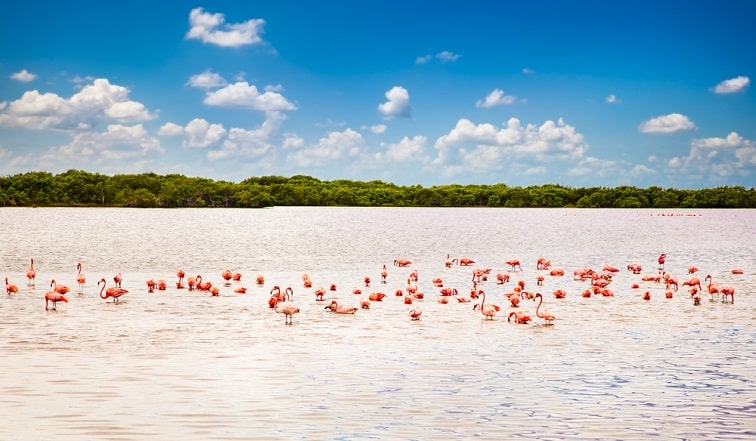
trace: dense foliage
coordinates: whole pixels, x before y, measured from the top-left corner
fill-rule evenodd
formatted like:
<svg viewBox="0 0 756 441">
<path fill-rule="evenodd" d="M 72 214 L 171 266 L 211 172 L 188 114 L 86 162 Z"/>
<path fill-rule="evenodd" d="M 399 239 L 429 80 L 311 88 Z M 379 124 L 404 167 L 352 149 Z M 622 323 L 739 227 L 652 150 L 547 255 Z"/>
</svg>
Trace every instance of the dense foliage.
<svg viewBox="0 0 756 441">
<path fill-rule="evenodd" d="M 510 187 L 504 184 L 482 185 L 401 186 L 376 180 L 367 182 L 343 180 L 325 181 L 302 175 L 287 177 L 274 176 L 252 177 L 238 183 L 185 176 L 176 174 L 162 175 L 152 173 L 110 176 L 78 170 L 70 170 L 57 175 L 45 172 L 31 172 L 0 178 L 0 206 L 100 206 L 177 208 L 182 207 L 257 207 L 280 206 L 389 206 L 504 207 L 667 208 L 756 208 L 756 190 L 738 186 L 691 190 L 665 189 L 659 187 L 637 188 L 632 186 L 573 188 L 553 184 L 523 187 Z"/>
</svg>

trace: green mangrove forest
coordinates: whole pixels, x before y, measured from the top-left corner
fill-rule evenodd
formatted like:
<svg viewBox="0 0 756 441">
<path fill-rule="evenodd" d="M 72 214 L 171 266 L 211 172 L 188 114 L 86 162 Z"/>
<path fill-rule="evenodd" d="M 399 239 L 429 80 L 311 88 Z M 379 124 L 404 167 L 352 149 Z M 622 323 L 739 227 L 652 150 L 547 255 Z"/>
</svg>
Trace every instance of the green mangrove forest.
<svg viewBox="0 0 756 441">
<path fill-rule="evenodd" d="M 615 208 L 756 208 L 756 190 L 737 186 L 696 189 L 678 189 L 657 187 L 639 188 L 632 186 L 573 188 L 554 184 L 514 187 L 505 184 L 479 185 L 400 186 L 378 180 L 368 181 L 335 180 L 325 181 L 302 175 L 289 177 L 273 176 L 251 177 L 238 183 L 176 174 L 160 175 L 154 173 L 107 175 L 79 170 L 70 170 L 56 175 L 46 172 L 29 172 L 0 178 L 0 206 L 8 207 L 31 206 L 88 206 L 165 208 L 216 207 L 258 208 L 276 206 L 390 206 L 413 207 L 540 207 Z"/>
</svg>

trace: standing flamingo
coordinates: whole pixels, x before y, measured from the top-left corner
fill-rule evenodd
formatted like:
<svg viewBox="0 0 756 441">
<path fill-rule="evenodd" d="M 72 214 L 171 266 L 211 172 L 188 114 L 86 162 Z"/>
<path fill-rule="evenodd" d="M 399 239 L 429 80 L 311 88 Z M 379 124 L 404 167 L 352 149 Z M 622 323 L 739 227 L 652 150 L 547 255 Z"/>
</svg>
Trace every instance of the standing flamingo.
<svg viewBox="0 0 756 441">
<path fill-rule="evenodd" d="M 514 315 L 515 319 L 515 323 L 520 324 L 527 324 L 531 319 L 531 317 L 527 314 L 521 311 L 513 311 L 509 314 L 507 322 L 508 321 L 509 322 Z"/>
<path fill-rule="evenodd" d="M 388 272 L 385 264 L 383 264 L 381 272 L 381 283 L 385 284 L 387 282 L 387 278 Z"/>
<path fill-rule="evenodd" d="M 17 293 L 18 293 L 18 286 L 14 284 L 10 284 L 9 281 L 8 277 L 6 277 L 5 280 L 6 291 L 7 295 L 11 295 Z"/>
<path fill-rule="evenodd" d="M 120 288 L 121 287 L 122 277 L 121 273 L 116 274 L 113 279 L 116 287 Z M 99 285 L 99 282 L 98 283 Z"/>
<path fill-rule="evenodd" d="M 496 313 L 496 309 L 491 305 L 485 305 L 486 294 L 483 290 L 479 290 L 479 295 L 483 297 L 480 306 L 480 310 L 485 319 L 493 320 Z"/>
<path fill-rule="evenodd" d="M 709 282 L 707 286 L 707 291 L 710 295 L 712 302 L 714 299 L 714 295 L 720 293 L 720 289 L 719 288 L 718 283 L 714 282 L 712 277 L 709 273 L 705 278 L 705 282 L 707 279 Z"/>
<path fill-rule="evenodd" d="M 418 306 L 415 307 L 409 310 L 408 315 L 410 316 L 411 320 L 415 321 L 420 320 L 423 310 Z"/>
<path fill-rule="evenodd" d="M 101 298 L 106 300 L 108 297 L 112 297 L 114 303 L 118 303 L 121 296 L 129 292 L 129 291 L 118 286 L 109 288 L 105 291 L 106 284 L 106 280 L 107 279 L 103 278 L 98 282 L 98 286 L 101 282 L 103 285 L 99 294 Z"/>
<path fill-rule="evenodd" d="M 78 270 L 76 279 L 78 284 L 79 291 L 83 291 L 84 286 L 86 281 L 86 277 L 85 276 L 82 272 L 82 266 L 81 262 L 77 262 L 77 270 Z"/>
<path fill-rule="evenodd" d="M 50 286 L 52 287 L 54 292 L 61 294 L 65 294 L 69 292 L 70 292 L 70 288 L 68 286 L 62 285 L 58 285 L 54 279 L 51 282 Z"/>
<path fill-rule="evenodd" d="M 177 289 L 184 289 L 185 287 L 184 283 L 183 283 L 186 272 L 183 269 L 179 269 L 176 274 L 178 278 L 176 285 Z"/>
<path fill-rule="evenodd" d="M 512 259 L 505 262 L 505 263 L 510 266 L 510 271 L 514 272 L 518 267 L 520 271 L 522 271 L 521 264 L 520 266 L 520 261 L 517 259 Z"/>
<path fill-rule="evenodd" d="M 667 257 L 666 253 L 663 253 L 658 257 L 659 269 L 664 269 L 664 265 Z"/>
<path fill-rule="evenodd" d="M 536 293 L 535 298 L 539 298 L 539 302 L 536 309 L 536 316 L 545 320 L 546 325 L 552 325 L 555 318 L 555 316 L 546 310 L 540 311 L 541 303 L 542 305 L 543 299 L 541 293 Z"/>
<path fill-rule="evenodd" d="M 57 302 L 61 301 L 68 303 L 67 299 L 64 295 L 53 290 L 46 293 L 45 296 L 45 310 L 48 310 L 48 306 L 49 302 L 52 302 L 52 309 L 55 310 L 57 309 Z"/>
<path fill-rule="evenodd" d="M 36 271 L 34 268 L 34 262 L 33 258 L 31 258 L 30 263 L 30 267 L 27 272 L 26 274 L 27 280 L 28 278 L 27 286 L 35 286 Z"/>
<path fill-rule="evenodd" d="M 229 269 L 227 269 L 222 272 L 222 277 L 225 281 L 226 286 L 228 286 L 230 283 L 231 278 L 232 280 L 233 275 L 232 271 Z"/>
<path fill-rule="evenodd" d="M 730 298 L 731 303 L 734 303 L 734 294 L 735 290 L 733 286 L 725 286 L 721 288 L 720 289 L 720 293 L 722 296 L 722 301 L 726 302 L 727 300 L 728 295 Z"/>
<path fill-rule="evenodd" d="M 285 315 L 285 324 L 289 325 L 293 324 L 293 315 L 299 313 L 300 309 L 293 304 L 291 300 L 291 295 L 287 293 L 286 297 L 286 301 L 281 302 L 277 303 L 274 309 L 276 313 L 281 313 Z"/>
</svg>

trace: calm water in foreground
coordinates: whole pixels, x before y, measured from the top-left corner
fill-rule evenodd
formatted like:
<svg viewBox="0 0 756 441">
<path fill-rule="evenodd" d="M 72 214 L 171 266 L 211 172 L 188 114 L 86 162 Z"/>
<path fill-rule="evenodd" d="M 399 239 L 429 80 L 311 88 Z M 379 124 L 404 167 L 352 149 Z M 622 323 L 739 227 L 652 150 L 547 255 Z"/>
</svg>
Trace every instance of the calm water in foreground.
<svg viewBox="0 0 756 441">
<path fill-rule="evenodd" d="M 18 295 L 0 297 L 0 440 L 361 440 L 564 439 L 681 440 L 754 439 L 756 435 L 756 260 L 756 211 L 323 208 L 159 210 L 46 208 L 0 209 L 0 276 L 20 286 Z M 664 284 L 641 281 L 642 275 L 655 275 L 659 253 L 667 253 L 666 271 L 684 281 L 692 264 L 703 284 L 706 274 L 737 291 L 732 305 L 704 295 L 701 306 L 694 306 L 686 286 L 666 300 Z M 439 289 L 430 281 L 437 277 L 464 297 L 469 296 L 473 268 L 492 268 L 490 279 L 478 285 L 502 310 L 489 322 L 468 303 L 439 304 Z M 522 279 L 528 291 L 544 293 L 544 306 L 558 318 L 552 327 L 535 317 L 535 301 L 523 300 L 518 308 L 535 319 L 524 326 L 507 322 L 509 307 L 505 295 Z M 574 268 L 602 269 L 606 264 L 620 268 L 611 285 L 615 297 L 580 296 L 589 283 L 571 280 Z M 326 296 L 357 307 L 363 295 L 383 291 L 388 297 L 353 315 L 333 315 L 315 300 L 314 289 L 336 285 Z M 290 327 L 267 304 L 272 286 L 292 287 L 299 313 Z M 178 268 L 221 287 L 220 296 L 175 289 Z M 129 291 L 118 305 L 100 298 L 97 281 L 104 277 L 110 287 L 117 272 Z M 396 294 L 416 268 L 425 299 L 408 306 Z M 52 279 L 71 287 L 67 302 L 46 312 L 43 300 Z M 536 259 L 542 256 L 566 271 L 564 278 L 546 275 L 542 286 L 536 286 Z M 492 275 L 509 272 L 509 259 L 520 259 L 523 267 L 500 286 Z M 444 266 L 447 255 L 475 259 L 473 267 Z M 168 290 L 147 293 L 147 278 L 166 279 Z M 36 286 L 28 287 L 25 274 L 32 257 L 37 271 Z M 77 262 L 82 262 L 87 284 L 80 292 L 75 280 Z M 220 274 L 226 268 L 244 275 L 226 287 Z M 420 321 L 410 321 L 407 310 L 418 305 L 424 310 Z M 636 276 L 625 269 L 629 263 L 641 263 L 644 272 Z M 394 267 L 394 259 L 411 259 L 409 268 Z M 303 288 L 301 275 L 310 274 L 313 288 Z M 388 265 L 387 284 L 380 284 L 382 264 Z M 564 300 L 553 297 L 556 289 L 568 291 Z M 254 282 L 258 274 L 266 278 L 263 287 Z M 246 295 L 233 292 L 240 285 L 248 288 Z M 743 268 L 744 275 L 731 274 L 732 268 Z"/>
</svg>

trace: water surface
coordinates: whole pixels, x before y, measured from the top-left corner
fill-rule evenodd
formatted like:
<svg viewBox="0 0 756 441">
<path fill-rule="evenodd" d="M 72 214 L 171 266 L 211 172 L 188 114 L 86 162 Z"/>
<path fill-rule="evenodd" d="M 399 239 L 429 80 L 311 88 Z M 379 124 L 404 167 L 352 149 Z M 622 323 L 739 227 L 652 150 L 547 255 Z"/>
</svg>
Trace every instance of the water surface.
<svg viewBox="0 0 756 441">
<path fill-rule="evenodd" d="M 0 384 L 0 440 L 104 440 L 397 439 L 412 440 L 487 439 L 752 439 L 756 433 L 754 297 L 756 262 L 755 210 L 576 210 L 286 207 L 260 210 L 206 209 L 166 210 L 59 208 L 0 208 L 0 275 L 19 285 L 21 293 L 0 298 Z M 737 288 L 733 305 L 707 296 L 695 307 L 685 286 L 666 300 L 664 284 L 642 281 L 641 276 L 657 274 L 656 258 L 667 252 L 666 272 L 686 281 L 692 264 L 719 283 Z M 491 274 L 510 274 L 510 282 L 500 285 L 491 277 L 478 285 L 502 310 L 489 322 L 468 303 L 440 304 L 434 277 L 468 297 L 474 268 L 491 268 Z M 543 293 L 545 307 L 558 317 L 553 327 L 536 318 L 525 326 L 506 322 L 511 309 L 505 296 L 522 279 L 528 291 Z M 615 296 L 580 297 L 588 283 L 571 280 L 574 268 L 620 267 L 610 286 Z M 338 287 L 325 296 L 356 307 L 365 294 L 384 291 L 389 297 L 353 315 L 332 315 L 312 292 L 333 283 Z M 290 327 L 267 304 L 272 286 L 292 287 L 299 313 Z M 179 267 L 221 287 L 219 297 L 174 288 Z M 119 304 L 100 299 L 97 281 L 104 277 L 110 287 L 116 273 L 121 273 L 127 293 Z M 43 299 L 51 280 L 71 286 L 68 302 L 46 312 Z M 404 288 L 413 269 L 425 298 L 408 306 L 394 292 Z M 536 286 L 536 258 L 544 256 L 566 272 L 565 277 L 546 276 L 542 286 Z M 444 266 L 447 256 L 474 258 L 474 267 Z M 242 281 L 225 285 L 220 273 L 227 268 L 243 274 Z M 148 293 L 146 279 L 166 279 L 169 289 Z M 81 262 L 88 281 L 80 292 L 75 282 L 76 262 Z M 38 274 L 34 287 L 27 286 L 25 274 L 32 256 Z M 407 311 L 418 304 L 424 310 L 420 321 L 410 321 Z M 518 309 L 535 316 L 535 302 L 524 299 Z M 524 270 L 511 273 L 505 261 L 519 258 Z M 625 270 L 628 263 L 640 263 L 645 270 L 638 276 Z M 407 269 L 393 266 L 395 258 L 413 261 Z M 310 274 L 313 288 L 304 288 L 301 275 Z M 388 268 L 387 284 L 379 283 L 383 264 Z M 557 288 L 568 291 L 564 300 L 552 296 Z M 240 285 L 248 288 L 246 295 L 233 292 Z M 255 284 L 256 275 L 264 275 L 264 286 Z M 731 274 L 732 268 L 743 268 L 744 275 Z"/>
</svg>

